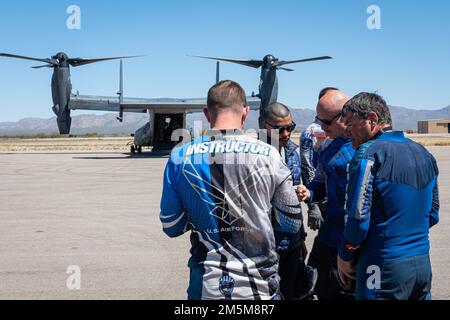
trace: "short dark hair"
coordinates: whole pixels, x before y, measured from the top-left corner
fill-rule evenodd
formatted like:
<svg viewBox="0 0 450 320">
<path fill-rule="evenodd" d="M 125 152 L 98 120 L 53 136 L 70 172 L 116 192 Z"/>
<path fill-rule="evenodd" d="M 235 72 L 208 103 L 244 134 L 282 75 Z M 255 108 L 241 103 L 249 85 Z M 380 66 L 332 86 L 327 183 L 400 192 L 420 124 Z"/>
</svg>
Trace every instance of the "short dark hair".
<svg viewBox="0 0 450 320">
<path fill-rule="evenodd" d="M 376 113 L 381 124 L 392 124 L 391 115 L 388 107 L 384 99 L 380 95 L 373 93 L 361 92 L 349 100 L 344 106 L 342 112 L 344 116 L 349 112 L 353 112 L 356 116 L 362 119 L 367 119 L 370 112 Z"/>
<path fill-rule="evenodd" d="M 279 118 L 283 118 L 287 117 L 292 114 L 291 113 L 288 107 L 282 103 L 276 102 L 267 106 L 263 111 L 262 115 L 264 120 L 273 120 L 271 121 L 278 120 Z"/>
<path fill-rule="evenodd" d="M 247 106 L 246 94 L 242 87 L 236 82 L 229 80 L 224 80 L 219 82 L 210 88 L 208 92 L 207 103 L 208 110 L 215 115 L 224 109 L 231 109 L 236 112 L 240 112 L 243 107 Z"/>
<path fill-rule="evenodd" d="M 323 89 L 322 89 L 319 94 L 318 98 L 319 100 L 329 91 L 338 91 L 339 89 L 335 87 L 327 87 Z"/>
</svg>

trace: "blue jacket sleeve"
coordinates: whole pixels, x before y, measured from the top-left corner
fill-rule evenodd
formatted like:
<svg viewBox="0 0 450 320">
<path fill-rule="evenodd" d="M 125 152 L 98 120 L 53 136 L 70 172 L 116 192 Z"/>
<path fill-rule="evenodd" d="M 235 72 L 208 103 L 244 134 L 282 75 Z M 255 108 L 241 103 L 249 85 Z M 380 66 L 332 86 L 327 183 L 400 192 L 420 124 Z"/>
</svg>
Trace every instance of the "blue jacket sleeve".
<svg viewBox="0 0 450 320">
<path fill-rule="evenodd" d="M 349 172 L 349 182 L 347 186 L 347 199 L 346 203 L 347 219 L 344 231 L 344 239 L 339 248 L 339 255 L 343 260 L 348 261 L 352 260 L 356 250 L 360 247 L 366 236 L 370 225 L 371 211 L 373 193 L 374 171 L 374 160 L 364 156 L 359 158 L 355 156 L 350 165 Z"/>
<path fill-rule="evenodd" d="M 435 184 L 433 189 L 432 200 L 432 207 L 430 212 L 429 217 L 430 228 L 437 224 L 439 221 L 439 210 L 440 206 L 439 197 L 439 190 L 438 183 L 437 179 L 438 179 L 439 172 L 435 158 L 431 155 L 432 158 L 435 172 L 436 178 Z"/>
<path fill-rule="evenodd" d="M 165 169 L 163 187 L 160 210 L 160 221 L 161 221 L 164 233 L 171 237 L 176 237 L 181 235 L 188 230 L 188 218 L 177 188 L 177 168 L 171 158 L 170 158 Z"/>
<path fill-rule="evenodd" d="M 311 196 L 309 203 L 314 203 L 319 202 L 325 199 L 326 197 L 326 193 L 325 174 L 321 163 L 320 160 L 314 177 L 314 178 L 311 183 L 308 184 L 307 187 L 310 192 Z"/>
</svg>

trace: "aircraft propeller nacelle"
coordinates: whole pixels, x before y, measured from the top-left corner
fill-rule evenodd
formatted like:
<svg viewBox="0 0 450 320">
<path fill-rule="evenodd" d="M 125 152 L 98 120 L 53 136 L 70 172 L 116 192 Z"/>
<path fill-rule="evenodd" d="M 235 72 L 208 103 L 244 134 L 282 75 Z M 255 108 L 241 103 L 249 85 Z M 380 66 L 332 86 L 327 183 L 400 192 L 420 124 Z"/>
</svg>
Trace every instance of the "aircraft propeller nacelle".
<svg viewBox="0 0 450 320">
<path fill-rule="evenodd" d="M 71 122 L 69 103 L 72 87 L 70 79 L 70 66 L 75 67 L 93 63 L 111 60 L 131 58 L 139 56 L 128 56 L 92 59 L 74 58 L 69 58 L 67 54 L 63 52 L 60 52 L 50 58 L 43 58 L 45 59 L 17 55 L 4 53 L 0 53 L 0 57 L 14 58 L 42 62 L 46 64 L 32 67 L 32 68 L 36 69 L 48 67 L 49 68 L 53 68 L 53 73 L 51 85 L 53 105 L 52 109 L 57 117 L 57 122 L 60 134 L 70 134 Z"/>
<path fill-rule="evenodd" d="M 289 64 L 319 60 L 332 59 L 330 56 L 323 56 L 305 59 L 288 61 L 280 60 L 269 53 L 261 60 L 253 60 L 229 59 L 213 57 L 195 56 L 196 57 L 214 60 L 229 62 L 235 63 L 254 68 L 261 68 L 259 91 L 257 96 L 261 99 L 260 110 L 260 117 L 264 112 L 265 108 L 273 102 L 277 102 L 278 90 L 278 82 L 276 72 L 277 70 L 292 71 L 295 70 L 283 67 L 284 65 Z"/>
</svg>

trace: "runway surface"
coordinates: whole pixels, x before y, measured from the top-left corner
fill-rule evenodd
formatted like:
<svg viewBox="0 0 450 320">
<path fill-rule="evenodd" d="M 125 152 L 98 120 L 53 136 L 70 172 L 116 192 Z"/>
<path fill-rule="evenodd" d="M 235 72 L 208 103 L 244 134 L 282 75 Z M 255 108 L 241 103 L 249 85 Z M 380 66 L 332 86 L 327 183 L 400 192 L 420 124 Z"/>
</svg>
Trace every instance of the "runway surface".
<svg viewBox="0 0 450 320">
<path fill-rule="evenodd" d="M 144 156 L 129 157 L 120 153 L 0 153 L 0 299 L 185 299 L 188 280 L 189 234 L 172 240 L 163 234 L 159 220 L 159 205 L 163 172 L 167 158 Z M 450 299 L 450 219 L 449 214 L 450 184 L 450 147 L 430 147 L 429 149 L 437 158 L 440 170 L 441 222 L 431 232 L 433 275 L 433 299 Z M 68 290 L 67 281 L 75 279 L 67 271 L 70 266 L 79 266 L 81 273 L 79 290 Z M 309 232 L 308 247 L 310 249 L 315 232 Z M 69 282 L 69 287 L 77 282 Z"/>
</svg>

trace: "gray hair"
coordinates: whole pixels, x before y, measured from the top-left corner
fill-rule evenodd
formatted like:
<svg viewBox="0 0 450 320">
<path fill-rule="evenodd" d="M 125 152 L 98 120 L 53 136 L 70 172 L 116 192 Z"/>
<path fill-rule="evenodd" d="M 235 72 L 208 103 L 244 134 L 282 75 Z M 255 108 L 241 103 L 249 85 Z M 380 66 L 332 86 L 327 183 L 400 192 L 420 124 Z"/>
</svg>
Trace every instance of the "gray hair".
<svg viewBox="0 0 450 320">
<path fill-rule="evenodd" d="M 344 106 L 342 112 L 344 116 L 349 112 L 351 112 L 359 118 L 363 119 L 367 119 L 370 113 L 373 112 L 377 114 L 379 120 L 377 121 L 381 124 L 392 124 L 391 116 L 390 111 L 384 99 L 380 95 L 373 93 L 361 92 L 349 100 Z"/>
</svg>

